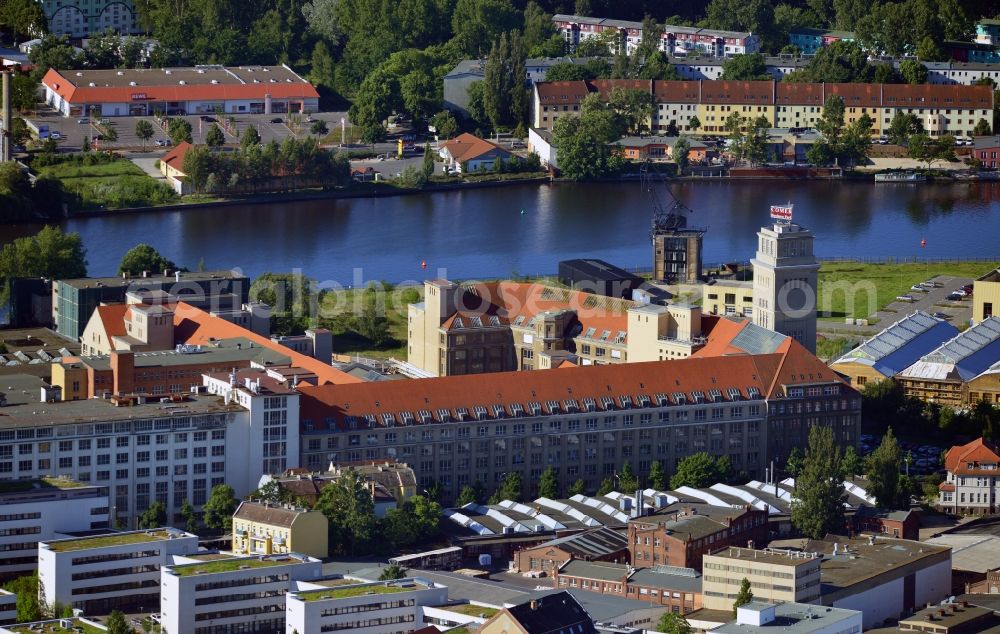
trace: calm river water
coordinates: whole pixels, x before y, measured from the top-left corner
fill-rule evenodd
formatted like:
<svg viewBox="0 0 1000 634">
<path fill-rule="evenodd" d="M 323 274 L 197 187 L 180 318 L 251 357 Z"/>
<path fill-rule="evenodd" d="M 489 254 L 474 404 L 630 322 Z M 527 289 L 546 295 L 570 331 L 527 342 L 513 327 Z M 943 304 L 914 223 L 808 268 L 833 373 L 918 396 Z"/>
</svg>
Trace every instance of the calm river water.
<svg viewBox="0 0 1000 634">
<path fill-rule="evenodd" d="M 114 215 L 65 221 L 63 229 L 80 232 L 87 246 L 90 275 L 114 275 L 121 255 L 137 242 L 149 242 L 171 260 L 193 269 L 202 258 L 207 269 L 239 267 L 249 275 L 300 268 L 313 278 L 347 285 L 378 278 L 391 281 L 420 280 L 445 268 L 444 274 L 458 279 L 555 272 L 560 259 L 587 256 L 602 258 L 625 267 L 650 266 L 649 228 L 652 204 L 638 183 L 602 183 L 517 186 L 388 198 L 317 201 Z M 795 220 L 815 231 L 817 255 L 837 257 L 1000 257 L 1000 183 L 925 184 L 915 185 L 800 181 L 688 182 L 671 184 L 673 193 L 694 211 L 689 223 L 706 227 L 704 262 L 749 260 L 755 248 L 757 227 L 767 222 L 769 204 L 795 203 Z M 0 226 L 0 242 L 37 230 L 37 226 Z"/>
</svg>

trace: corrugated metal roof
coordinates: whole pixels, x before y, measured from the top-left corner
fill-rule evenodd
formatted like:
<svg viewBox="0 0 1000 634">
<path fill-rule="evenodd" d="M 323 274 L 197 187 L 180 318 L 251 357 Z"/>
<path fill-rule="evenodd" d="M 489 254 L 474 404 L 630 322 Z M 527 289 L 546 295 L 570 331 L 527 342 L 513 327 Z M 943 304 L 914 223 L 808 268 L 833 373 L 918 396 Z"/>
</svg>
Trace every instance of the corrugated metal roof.
<svg viewBox="0 0 1000 634">
<path fill-rule="evenodd" d="M 927 378 L 946 378 L 951 372 L 956 371 L 959 379 L 967 381 L 983 372 L 1000 359 L 1000 317 L 990 317 L 949 340 L 905 370 L 903 374 L 908 377 Z"/>
<path fill-rule="evenodd" d="M 959 333 L 958 329 L 951 324 L 922 311 L 915 312 L 894 323 L 836 361 L 833 366 L 839 363 L 854 362 L 864 363 L 873 367 L 887 377 L 892 377 L 906 369 L 941 344 Z"/>
</svg>

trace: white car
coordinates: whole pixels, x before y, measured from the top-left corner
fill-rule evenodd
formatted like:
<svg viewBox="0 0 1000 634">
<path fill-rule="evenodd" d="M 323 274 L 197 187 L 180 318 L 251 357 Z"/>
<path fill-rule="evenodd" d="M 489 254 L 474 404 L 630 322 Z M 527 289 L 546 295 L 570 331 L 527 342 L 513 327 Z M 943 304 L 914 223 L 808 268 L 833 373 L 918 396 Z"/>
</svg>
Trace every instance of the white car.
<svg viewBox="0 0 1000 634">
<path fill-rule="evenodd" d="M 902 295 L 896 297 L 896 301 L 909 302 L 914 302 L 916 301 L 914 297 L 910 295 Z"/>
<path fill-rule="evenodd" d="M 50 133 L 50 137 L 53 139 L 57 140 L 61 140 L 62 138 L 61 132 L 53 131 L 51 132 Z"/>
</svg>

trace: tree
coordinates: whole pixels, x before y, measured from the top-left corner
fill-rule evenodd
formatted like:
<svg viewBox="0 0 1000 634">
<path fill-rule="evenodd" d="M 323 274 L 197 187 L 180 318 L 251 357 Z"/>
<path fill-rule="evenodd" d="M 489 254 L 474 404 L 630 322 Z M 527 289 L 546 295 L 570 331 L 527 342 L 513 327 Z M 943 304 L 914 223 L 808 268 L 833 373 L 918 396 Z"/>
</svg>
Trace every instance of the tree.
<svg viewBox="0 0 1000 634">
<path fill-rule="evenodd" d="M 135 134 L 142 142 L 143 149 L 145 149 L 147 143 L 154 135 L 154 129 L 150 121 L 143 119 L 139 119 L 135 125 Z"/>
<path fill-rule="evenodd" d="M 43 611 L 39 601 L 39 580 L 37 571 L 29 575 L 18 577 L 6 583 L 4 589 L 16 594 L 16 621 L 20 623 L 37 621 L 43 619 Z"/>
<path fill-rule="evenodd" d="M 310 127 L 310 133 L 316 136 L 325 137 L 329 132 L 329 130 L 326 121 L 320 119 L 313 122 Z"/>
<path fill-rule="evenodd" d="M 626 461 L 623 465 L 620 474 L 618 474 L 618 489 L 626 494 L 630 494 L 639 488 L 639 484 L 637 476 L 634 474 L 630 462 Z"/>
<path fill-rule="evenodd" d="M 156 500 L 139 516 L 137 523 L 138 528 L 143 529 L 147 529 L 163 527 L 167 524 L 167 509 L 163 502 Z"/>
<path fill-rule="evenodd" d="M 557 57 L 565 54 L 565 42 L 557 32 L 552 21 L 552 16 L 545 11 L 535 0 L 529 0 L 523 12 L 523 35 L 525 47 L 531 57 Z M 550 50 L 553 35 L 557 38 L 560 45 L 556 51 Z M 555 55 L 547 55 L 551 52 L 555 52 Z"/>
<path fill-rule="evenodd" d="M 191 143 L 193 139 L 192 133 L 193 133 L 192 125 L 187 120 L 179 118 L 174 118 L 169 120 L 168 129 L 168 135 L 172 143 L 175 145 L 185 142 Z"/>
<path fill-rule="evenodd" d="M 366 552 L 375 543 L 377 523 L 374 513 L 374 503 L 363 477 L 353 470 L 348 470 L 333 483 L 323 488 L 317 501 L 315 508 L 323 513 L 329 521 L 330 546 L 342 554 L 360 554 Z"/>
<path fill-rule="evenodd" d="M 569 62 L 564 62 L 550 66 L 546 72 L 545 81 L 577 81 L 589 79 L 594 79 L 586 66 Z"/>
<path fill-rule="evenodd" d="M 695 115 L 692 115 L 688 121 L 688 125 L 689 129 L 696 132 L 702 125 L 699 118 Z"/>
<path fill-rule="evenodd" d="M 383 533 L 386 540 L 395 551 L 404 548 L 436 538 L 440 531 L 439 524 L 442 513 L 440 504 L 424 496 L 417 495 L 405 502 L 402 506 L 388 510 L 382 522 Z"/>
<path fill-rule="evenodd" d="M 667 482 L 665 473 L 659 460 L 655 460 L 651 463 L 648 477 L 649 485 L 652 488 L 659 491 L 667 489 Z"/>
<path fill-rule="evenodd" d="M 748 31 L 759 35 L 764 42 L 766 48 L 773 49 L 780 45 L 778 39 L 781 34 L 776 33 L 774 27 L 774 8 L 769 0 L 711 0 L 705 10 L 706 15 L 705 22 L 708 27 L 727 30 L 742 31 Z"/>
<path fill-rule="evenodd" d="M 915 53 L 920 61 L 947 61 L 950 55 L 942 49 L 932 37 L 928 36 L 921 39 L 917 45 Z"/>
<path fill-rule="evenodd" d="M 198 526 L 197 515 L 192 505 L 189 500 L 185 499 L 182 504 L 179 510 L 179 514 L 185 522 L 185 530 L 190 533 L 196 532 Z"/>
<path fill-rule="evenodd" d="M 509 36 L 505 32 L 493 46 L 483 66 L 484 96 L 485 113 L 495 128 L 500 126 L 511 127 L 522 121 L 527 112 L 527 95 L 524 85 L 526 55 L 523 42 L 518 32 L 514 31 Z"/>
<path fill-rule="evenodd" d="M 567 494 L 570 498 L 576 495 L 581 495 L 585 493 L 586 487 L 586 482 L 582 479 L 578 479 L 568 488 Z"/>
<path fill-rule="evenodd" d="M 897 111 L 891 120 L 886 133 L 890 142 L 897 145 L 905 145 L 911 135 L 920 134 L 923 132 L 923 125 L 922 121 L 916 114 Z"/>
<path fill-rule="evenodd" d="M 853 445 L 849 445 L 843 455 L 842 461 L 844 469 L 844 475 L 845 479 L 850 479 L 855 477 L 861 472 L 862 464 L 861 460 L 856 451 Z"/>
<path fill-rule="evenodd" d="M 431 117 L 430 124 L 435 128 L 435 132 L 439 139 L 449 139 L 455 136 L 459 131 L 458 123 L 451 111 L 443 110 Z"/>
<path fill-rule="evenodd" d="M 123 613 L 118 610 L 113 610 L 107 619 L 106 626 L 108 634 L 134 634 L 134 629 L 130 626 L 128 624 Z"/>
<path fill-rule="evenodd" d="M 986 136 L 991 134 L 991 128 L 989 123 L 985 119 L 981 118 L 977 121 L 973 131 L 973 136 Z"/>
<path fill-rule="evenodd" d="M 217 125 L 212 124 L 209 128 L 208 132 L 206 133 L 205 140 L 206 144 L 213 149 L 217 149 L 225 144 L 225 135 L 221 128 Z"/>
<path fill-rule="evenodd" d="M 241 149 L 245 151 L 250 148 L 259 146 L 261 139 L 259 132 L 255 127 L 250 126 L 242 132 L 240 139 Z"/>
<path fill-rule="evenodd" d="M 610 493 L 615 490 L 615 485 L 614 481 L 611 477 L 607 477 L 602 480 L 600 485 L 596 493 L 599 497 Z"/>
<path fill-rule="evenodd" d="M 293 334 L 300 334 L 307 328 L 312 325 L 311 316 L 317 314 L 318 308 L 314 280 L 297 273 L 278 273 L 266 272 L 257 277 L 252 284 L 249 292 L 251 300 L 268 305 L 271 310 L 271 332 L 284 335 Z"/>
<path fill-rule="evenodd" d="M 751 583 L 745 576 L 742 581 L 737 595 L 733 605 L 733 617 L 736 618 L 737 609 L 749 603 L 753 600 L 754 596 L 751 590 Z"/>
<path fill-rule="evenodd" d="M 914 134 L 909 139 L 907 145 L 907 153 L 910 158 L 926 162 L 929 169 L 933 163 L 939 160 L 950 161 L 955 161 L 954 148 L 954 137 L 949 135 L 936 138 L 932 138 L 925 134 Z"/>
<path fill-rule="evenodd" d="M 865 471 L 868 481 L 867 492 L 875 498 L 878 506 L 891 509 L 905 509 L 909 507 L 909 495 L 901 495 L 900 484 L 900 474 L 902 457 L 899 445 L 890 427 L 886 432 L 879 445 L 865 460 Z"/>
<path fill-rule="evenodd" d="M 808 538 L 820 539 L 827 534 L 842 531 L 844 527 L 844 517 L 843 504 L 846 499 L 842 478 L 843 470 L 840 448 L 835 444 L 832 428 L 825 426 L 816 425 L 810 428 L 808 446 L 802 462 L 801 473 L 795 478 L 795 495 L 792 501 L 791 516 L 792 524 Z"/>
<path fill-rule="evenodd" d="M 132 276 L 137 276 L 145 272 L 161 272 L 167 269 L 177 268 L 175 264 L 160 254 L 155 248 L 148 244 L 142 243 L 130 249 L 123 256 L 119 264 L 118 271 L 119 275 L 126 273 Z"/>
<path fill-rule="evenodd" d="M 231 531 L 232 515 L 238 505 L 233 487 L 225 484 L 219 484 L 212 488 L 209 498 L 202 507 L 203 513 L 203 521 L 206 527 L 219 531 L 226 532 Z"/>
<path fill-rule="evenodd" d="M 766 65 L 764 56 L 760 53 L 734 55 L 723 63 L 723 71 L 720 79 L 733 81 L 754 80 L 769 80 L 773 78 Z"/>
<path fill-rule="evenodd" d="M 693 634 L 694 630 L 685 618 L 678 612 L 666 611 L 660 618 L 656 630 L 664 634 Z"/>
<path fill-rule="evenodd" d="M 560 169 L 567 178 L 578 180 L 588 180 L 607 175 L 617 170 L 620 164 L 618 157 L 612 153 L 609 144 L 621 138 L 625 130 L 624 120 L 617 112 L 604 106 L 597 95 L 591 95 L 586 98 L 581 106 L 581 115 L 577 117 L 561 117 L 556 121 L 553 132 L 555 146 L 558 148 Z"/>
<path fill-rule="evenodd" d="M 383 70 L 376 70 L 366 77 L 359 89 L 349 112 L 349 117 L 356 127 L 361 128 L 361 140 L 366 143 L 374 143 L 384 138 L 386 131 L 385 122 L 399 101 L 396 81 Z"/>
<path fill-rule="evenodd" d="M 361 313 L 354 318 L 351 329 L 368 340 L 375 347 L 381 347 L 391 339 L 390 327 L 388 318 L 385 314 L 384 309 L 380 308 L 374 301 L 367 301 Z"/>
<path fill-rule="evenodd" d="M 496 504 L 505 500 L 510 500 L 516 502 L 520 502 L 522 498 L 522 478 L 520 473 L 515 471 L 506 474 L 502 480 L 500 485 L 490 499 L 490 504 Z"/>
<path fill-rule="evenodd" d="M 721 458 L 717 459 L 706 452 L 699 452 L 685 457 L 678 463 L 674 474 L 670 480 L 670 489 L 677 489 L 683 486 L 694 488 L 700 488 L 727 481 L 730 474 L 723 471 L 728 466 L 728 459 L 723 463 Z"/>
<path fill-rule="evenodd" d="M 425 178 L 428 179 L 434 174 L 435 166 L 434 157 L 431 149 L 429 143 L 425 145 L 422 166 L 422 172 Z"/>
<path fill-rule="evenodd" d="M 480 504 L 486 496 L 481 484 L 477 480 L 474 485 L 468 485 L 464 486 L 460 493 L 456 503 L 460 507 L 471 503 Z"/>
<path fill-rule="evenodd" d="M 538 496 L 557 500 L 560 496 L 560 491 L 558 475 L 555 469 L 550 464 L 542 473 L 539 479 L 538 488 Z"/>
<path fill-rule="evenodd" d="M 845 108 L 843 98 L 838 95 L 832 95 L 827 98 L 823 108 L 821 116 L 816 125 L 817 130 L 823 135 L 827 143 L 836 148 L 840 141 L 840 136 L 843 131 L 844 126 Z"/>
<path fill-rule="evenodd" d="M 12 40 L 16 42 L 21 39 L 30 39 L 30 37 L 44 33 L 46 29 L 47 23 L 45 15 L 40 4 L 31 0 L 6 0 L 2 5 L 3 9 L 0 13 L 0 30 L 9 32 Z"/>
<path fill-rule="evenodd" d="M 395 563 L 391 563 L 383 569 L 378 578 L 379 581 L 388 581 L 401 579 L 405 578 L 406 572 L 405 568 Z"/>
<path fill-rule="evenodd" d="M 612 89 L 609 99 L 609 106 L 620 115 L 625 125 L 626 132 L 640 135 L 649 128 L 654 106 L 653 97 L 650 91 L 627 88 L 617 86 Z"/>
<path fill-rule="evenodd" d="M 63 69 L 79 68 L 82 64 L 80 57 L 76 50 L 69 42 L 68 36 L 59 36 L 50 34 L 42 37 L 40 42 L 33 46 L 28 56 L 29 60 L 33 66 L 31 76 L 36 82 L 40 82 L 50 68 Z"/>
<path fill-rule="evenodd" d="M 923 84 L 927 82 L 928 76 L 928 70 L 925 65 L 915 60 L 910 59 L 900 62 L 899 71 L 906 82 L 910 84 Z"/>
<path fill-rule="evenodd" d="M 16 277 L 45 277 L 51 279 L 66 279 L 84 277 L 87 271 L 86 250 L 78 233 L 65 233 L 57 226 L 46 225 L 36 235 L 17 238 L 0 248 L 0 305 L 5 305 L 8 297 L 10 279 Z M 0 166 L 0 194 L 27 194 L 29 185 L 22 171 L 15 164 L 10 164 L 9 171 Z M 13 181 L 9 178 L 10 172 L 15 172 L 20 175 Z"/>
</svg>

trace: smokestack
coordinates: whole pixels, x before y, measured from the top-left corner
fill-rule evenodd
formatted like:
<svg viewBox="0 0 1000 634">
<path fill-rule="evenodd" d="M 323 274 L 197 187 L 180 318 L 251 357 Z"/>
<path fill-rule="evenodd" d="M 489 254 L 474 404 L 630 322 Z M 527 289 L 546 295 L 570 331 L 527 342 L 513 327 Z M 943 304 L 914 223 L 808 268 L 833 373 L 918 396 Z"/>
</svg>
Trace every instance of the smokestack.
<svg viewBox="0 0 1000 634">
<path fill-rule="evenodd" d="M 9 161 L 12 155 L 12 146 L 11 127 L 12 123 L 11 102 L 11 72 L 2 72 L 2 90 L 3 94 L 2 103 L 2 139 L 0 139 L 0 162 Z"/>
</svg>

